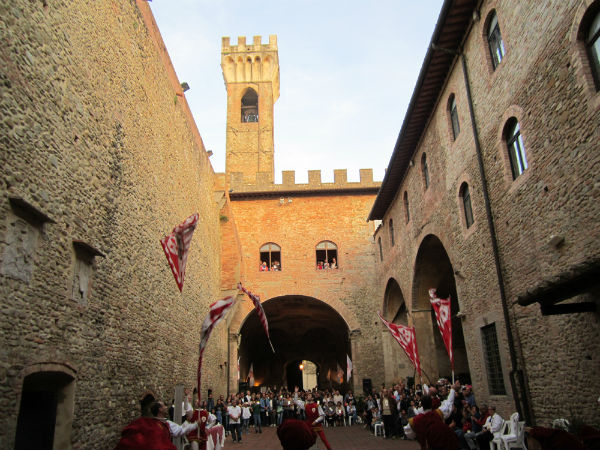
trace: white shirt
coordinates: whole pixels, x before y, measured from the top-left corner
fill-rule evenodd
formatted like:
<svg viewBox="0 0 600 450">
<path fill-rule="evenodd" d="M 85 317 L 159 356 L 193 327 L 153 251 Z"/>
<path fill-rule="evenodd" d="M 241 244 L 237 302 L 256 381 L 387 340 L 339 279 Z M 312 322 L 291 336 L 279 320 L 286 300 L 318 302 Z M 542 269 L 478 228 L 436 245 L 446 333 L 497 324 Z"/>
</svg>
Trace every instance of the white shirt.
<svg viewBox="0 0 600 450">
<path fill-rule="evenodd" d="M 250 408 L 246 406 L 243 406 L 242 409 L 242 418 L 244 419 L 248 419 L 251 417 Z"/>
<path fill-rule="evenodd" d="M 496 413 L 492 414 L 494 415 L 488 417 L 485 422 L 483 428 L 486 429 L 490 430 L 491 433 L 495 433 L 499 432 L 501 428 L 504 421 L 500 415 Z"/>
<path fill-rule="evenodd" d="M 229 422 L 231 424 L 240 424 L 241 409 L 239 405 L 238 406 L 234 406 L 230 405 L 227 409 L 229 417 L 230 417 Z"/>
<path fill-rule="evenodd" d="M 450 416 L 454 402 L 455 390 L 451 389 L 447 399 L 441 404 L 439 408 L 443 415 L 444 420 Z M 404 428 L 406 436 L 410 439 L 416 439 L 416 433 L 412 429 L 409 422 Z M 418 414 L 420 414 L 430 411 L 426 410 L 424 411 L 419 411 Z M 418 409 L 421 410 L 421 408 Z"/>
<path fill-rule="evenodd" d="M 197 422 L 191 423 L 184 423 L 183 425 L 179 425 L 167 419 L 166 422 L 169 426 L 171 433 L 172 438 L 177 438 L 186 435 L 190 432 L 196 429 L 198 425 Z"/>
</svg>

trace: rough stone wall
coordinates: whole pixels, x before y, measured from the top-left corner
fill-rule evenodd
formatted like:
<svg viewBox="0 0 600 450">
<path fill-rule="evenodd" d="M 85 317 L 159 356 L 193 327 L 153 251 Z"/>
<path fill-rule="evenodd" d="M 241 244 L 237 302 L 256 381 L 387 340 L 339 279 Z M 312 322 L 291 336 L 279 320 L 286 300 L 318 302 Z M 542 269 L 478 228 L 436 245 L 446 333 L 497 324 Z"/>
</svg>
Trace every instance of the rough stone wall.
<svg viewBox="0 0 600 450">
<path fill-rule="evenodd" d="M 23 377 L 36 362 L 59 364 L 74 369 L 76 388 L 71 442 L 74 448 L 106 448 L 114 446 L 121 428 L 139 414 L 139 401 L 146 390 L 170 402 L 175 384 L 194 385 L 200 325 L 208 304 L 219 296 L 219 214 L 213 199 L 213 172 L 197 132 L 190 124 L 184 98 L 177 95 L 171 68 L 164 66 L 163 42 L 156 43 L 145 25 L 150 15 L 146 2 L 97 1 L 9 2 L 1 4 L 0 135 L 0 185 L 1 331 L 0 338 L 0 405 L 6 412 L 0 422 L 0 448 L 13 447 Z M 31 274 L 19 279 L 3 268 L 11 253 L 11 228 L 18 221 L 8 197 L 19 198 L 54 221 L 33 227 L 39 235 L 30 256 Z M 190 252 L 183 295 L 178 291 L 158 240 L 193 212 L 201 213 Z M 105 255 L 95 257 L 86 305 L 73 300 L 75 253 L 73 241 L 81 241 Z M 222 355 L 223 330 L 218 329 L 204 359 L 208 375 Z"/>
<path fill-rule="evenodd" d="M 474 23 L 464 47 L 498 243 L 517 355 L 526 375 L 536 423 L 546 425 L 554 418 L 576 416 L 592 424 L 598 425 L 598 408 L 592 380 L 600 367 L 598 357 L 598 316 L 594 312 L 551 317 L 541 316 L 538 305 L 525 308 L 515 305 L 517 296 L 543 281 L 599 254 L 597 169 L 600 156 L 598 149 L 599 99 L 589 75 L 585 53 L 576 39 L 577 30 L 588 2 L 556 1 L 541 5 L 511 0 L 483 2 L 480 20 Z M 458 295 L 470 371 L 478 402 L 494 402 L 505 417 L 515 410 L 508 375 L 511 368 L 506 334 L 490 240 L 461 65 L 459 60 L 453 67 L 400 189 L 375 237 L 384 243 L 384 261 L 378 265 L 379 293 L 382 302 L 386 285 L 391 276 L 397 281 L 407 304 L 417 308 L 421 299 L 415 297 L 417 254 L 424 237 L 431 233 L 439 238 L 452 263 Z M 496 322 L 507 396 L 489 395 L 480 327 Z M 519 121 L 530 167 L 513 182 L 502 130 L 508 119 L 515 116 Z M 484 28 L 490 10 L 496 10 L 507 55 L 496 70 L 492 69 Z M 467 230 L 458 192 L 463 181 L 469 183 L 475 223 Z M 461 132 L 453 142 L 447 105 L 451 93 L 456 96 Z M 422 154 L 426 151 L 432 186 L 425 191 L 420 164 Z M 390 249 L 388 218 L 393 218 L 397 244 Z M 565 244 L 557 249 L 548 244 L 552 234 L 565 237 Z M 408 193 L 411 221 L 405 222 L 404 191 Z"/>
<path fill-rule="evenodd" d="M 305 295 L 322 301 L 333 307 L 344 319 L 348 325 L 349 331 L 360 330 L 352 337 L 355 390 L 362 392 L 362 378 L 372 378 L 374 387 L 383 382 L 381 339 L 376 330 L 376 298 L 374 292 L 373 268 L 375 253 L 372 241 L 373 225 L 364 221 L 374 198 L 374 194 L 362 195 L 342 195 L 337 193 L 328 195 L 286 195 L 282 204 L 279 195 L 252 199 L 232 199 L 232 209 L 236 218 L 242 249 L 242 258 L 245 274 L 244 284 L 264 301 L 283 295 Z M 316 270 L 315 246 L 323 240 L 333 241 L 338 247 L 339 270 Z M 267 242 L 274 242 L 281 247 L 281 272 L 260 272 L 260 247 Z M 246 317 L 251 311 L 250 302 L 243 302 L 232 321 L 230 329 L 239 331 Z"/>
</svg>

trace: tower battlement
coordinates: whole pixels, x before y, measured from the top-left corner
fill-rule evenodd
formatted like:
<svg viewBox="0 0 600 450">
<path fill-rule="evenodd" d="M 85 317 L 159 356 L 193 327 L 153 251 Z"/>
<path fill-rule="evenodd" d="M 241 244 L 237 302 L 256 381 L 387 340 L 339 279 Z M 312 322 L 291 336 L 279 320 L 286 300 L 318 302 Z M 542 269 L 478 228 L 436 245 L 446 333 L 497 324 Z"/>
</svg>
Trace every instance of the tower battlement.
<svg viewBox="0 0 600 450">
<path fill-rule="evenodd" d="M 334 172 L 334 183 L 323 183 L 321 180 L 321 170 L 308 170 L 308 183 L 295 183 L 295 171 L 282 171 L 282 184 L 271 183 L 270 173 L 262 172 L 257 172 L 255 183 L 249 183 L 244 180 L 243 173 L 239 172 L 235 172 L 231 173 L 229 188 L 232 197 L 242 194 L 275 194 L 284 192 L 289 193 L 295 192 L 300 193 L 306 193 L 334 191 L 358 191 L 363 190 L 369 192 L 376 192 L 382 183 L 378 181 L 373 181 L 373 173 L 372 169 L 360 169 L 360 182 L 347 182 L 347 169 L 336 169 Z"/>
<path fill-rule="evenodd" d="M 269 40 L 267 44 L 262 44 L 262 36 L 258 35 L 253 37 L 253 41 L 252 44 L 248 44 L 245 36 L 239 36 L 238 38 L 237 45 L 232 45 L 230 37 L 222 37 L 222 54 L 256 52 L 277 51 L 277 35 L 269 35 Z"/>
<path fill-rule="evenodd" d="M 222 37 L 222 46 L 221 65 L 225 82 L 226 84 L 235 83 L 251 83 L 268 82 L 272 83 L 272 87 L 273 103 L 279 98 L 280 88 L 277 40 L 277 35 L 269 35 L 269 43 L 263 44 L 261 36 L 254 36 L 252 44 L 247 43 L 245 36 L 239 36 L 237 45 L 231 45 L 230 37 Z"/>
</svg>

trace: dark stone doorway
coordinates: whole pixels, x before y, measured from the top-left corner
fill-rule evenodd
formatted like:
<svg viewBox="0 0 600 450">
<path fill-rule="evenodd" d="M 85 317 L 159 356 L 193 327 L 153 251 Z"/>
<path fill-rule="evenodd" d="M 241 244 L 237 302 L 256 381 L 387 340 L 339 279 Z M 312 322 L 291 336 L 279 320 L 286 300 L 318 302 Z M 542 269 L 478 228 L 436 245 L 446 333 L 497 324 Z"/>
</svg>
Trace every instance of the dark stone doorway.
<svg viewBox="0 0 600 450">
<path fill-rule="evenodd" d="M 470 382 L 470 374 L 461 320 L 457 315 L 459 311 L 459 305 L 453 266 L 440 239 L 433 235 L 429 235 L 424 238 L 419 249 L 416 260 L 413 293 L 414 315 L 418 346 L 421 357 L 421 364 L 432 378 L 442 377 L 451 378 L 451 367 L 449 357 L 437 326 L 434 313 L 429 300 L 429 288 L 436 288 L 438 298 L 447 298 L 451 295 L 451 307 L 453 346 L 455 369 L 455 377 L 463 382 Z"/>
<path fill-rule="evenodd" d="M 339 313 L 326 303 L 312 297 L 300 296 L 281 296 L 262 302 L 269 325 L 269 331 L 276 354 L 272 352 L 261 324 L 255 311 L 249 313 L 240 330 L 241 337 L 239 349 L 241 378 L 245 381 L 252 363 L 256 386 L 274 387 L 302 385 L 302 373 L 299 368 L 300 362 L 305 359 L 313 362 L 319 367 L 317 383 L 319 387 L 339 386 L 339 382 L 329 378 L 328 374 L 335 374 L 338 363 L 345 372 L 346 354 L 351 356 L 348 326 Z"/>
</svg>

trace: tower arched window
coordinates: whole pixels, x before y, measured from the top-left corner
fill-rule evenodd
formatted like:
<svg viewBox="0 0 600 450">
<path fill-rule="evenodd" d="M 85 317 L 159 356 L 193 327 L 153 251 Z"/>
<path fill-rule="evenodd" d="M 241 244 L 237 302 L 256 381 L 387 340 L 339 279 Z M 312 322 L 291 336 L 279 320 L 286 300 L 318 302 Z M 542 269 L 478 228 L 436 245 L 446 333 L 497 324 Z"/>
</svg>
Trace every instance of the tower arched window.
<svg viewBox="0 0 600 450">
<path fill-rule="evenodd" d="M 250 87 L 246 92 L 242 98 L 241 103 L 241 121 L 246 123 L 251 122 L 258 122 L 258 96 L 255 90 Z"/>
<path fill-rule="evenodd" d="M 500 29 L 496 12 L 493 11 L 488 19 L 487 36 L 488 44 L 493 67 L 495 70 L 503 59 L 505 54 L 505 49 Z"/>
<path fill-rule="evenodd" d="M 270 242 L 263 245 L 260 249 L 260 262 L 259 271 L 277 271 L 281 270 L 281 247 L 274 243 Z"/>
<path fill-rule="evenodd" d="M 392 247 L 395 245 L 394 232 L 393 219 L 390 218 L 389 223 L 390 242 Z"/>
<path fill-rule="evenodd" d="M 456 101 L 455 96 L 456 95 L 452 94 L 449 99 L 448 105 L 448 109 L 450 117 L 451 127 L 453 135 L 453 140 L 456 140 L 460 132 L 460 127 L 458 115 Z"/>
<path fill-rule="evenodd" d="M 426 155 L 424 152 L 421 158 L 421 166 L 423 181 L 425 188 L 425 190 L 428 189 L 430 182 L 428 165 Z"/>
<path fill-rule="evenodd" d="M 406 191 L 404 193 L 403 199 L 405 211 L 406 224 L 407 223 L 410 221 L 410 217 L 409 204 L 408 195 Z"/>
<path fill-rule="evenodd" d="M 461 199 L 462 207 L 465 221 L 465 225 L 467 229 L 474 223 L 474 219 L 471 200 L 469 187 L 466 182 L 461 185 L 459 195 Z"/>
<path fill-rule="evenodd" d="M 513 179 L 516 179 L 520 175 L 528 168 L 528 164 L 525 149 L 520 131 L 520 127 L 519 123 L 515 117 L 511 117 L 506 124 L 504 136 L 505 136 L 506 143 L 509 156 Z"/>
<path fill-rule="evenodd" d="M 580 25 L 578 37 L 585 45 L 589 62 L 589 65 L 593 76 L 595 85 L 597 91 L 600 90 L 600 2 L 595 2 L 586 12 Z"/>
<path fill-rule="evenodd" d="M 336 269 L 339 267 L 338 262 L 338 249 L 336 244 L 330 241 L 322 241 L 317 244 L 316 249 L 316 257 L 317 269 Z"/>
</svg>

